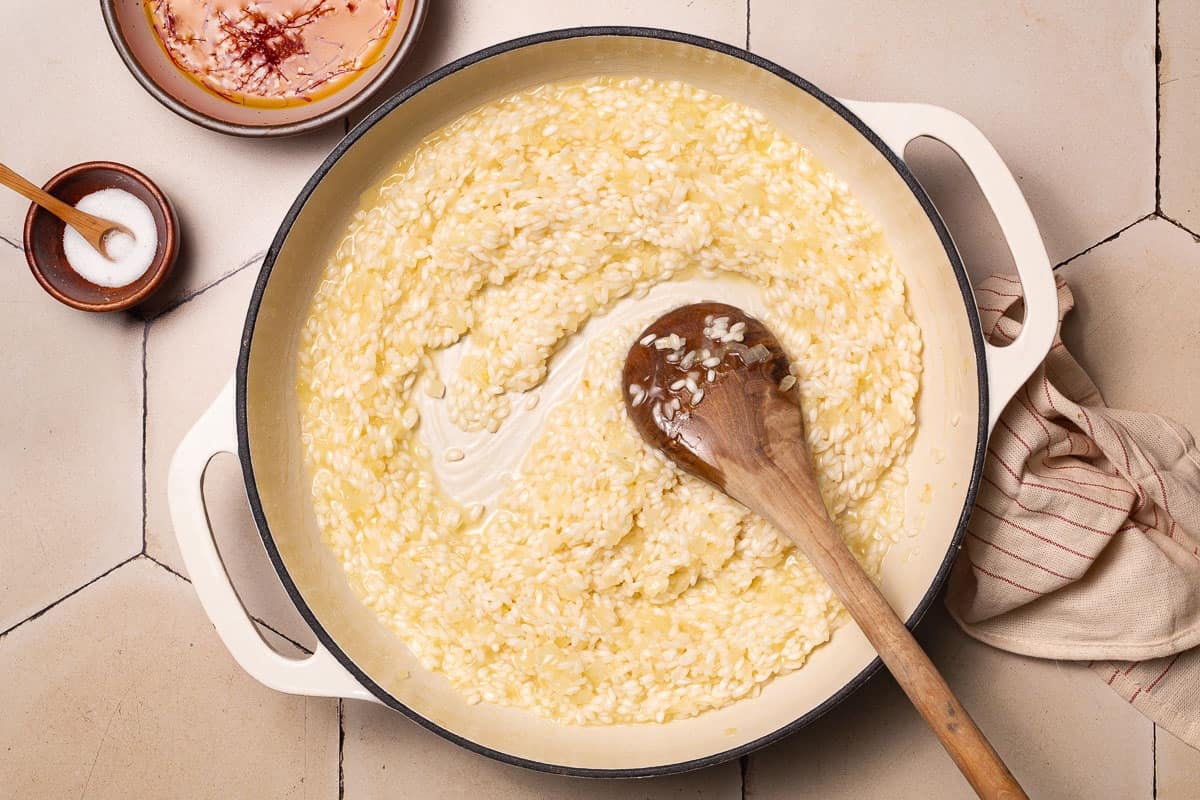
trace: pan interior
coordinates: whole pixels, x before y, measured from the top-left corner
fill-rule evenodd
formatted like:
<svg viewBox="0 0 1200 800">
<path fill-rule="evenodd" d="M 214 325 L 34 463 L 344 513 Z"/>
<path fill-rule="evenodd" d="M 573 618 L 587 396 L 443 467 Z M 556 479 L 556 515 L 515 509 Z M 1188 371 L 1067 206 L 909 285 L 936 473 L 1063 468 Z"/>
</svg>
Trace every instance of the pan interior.
<svg viewBox="0 0 1200 800">
<path fill-rule="evenodd" d="M 295 369 L 299 332 L 325 264 L 353 214 L 397 161 L 430 133 L 485 102 L 533 86 L 606 74 L 683 81 L 758 109 L 848 183 L 860 203 L 880 222 L 906 280 L 910 307 L 924 339 L 924 374 L 912 455 L 904 534 L 885 560 L 881 575 L 883 592 L 902 617 L 908 618 L 936 592 L 969 494 L 980 429 L 977 357 L 957 268 L 927 212 L 898 170 L 870 140 L 821 98 L 783 76 L 741 58 L 682 39 L 617 33 L 547 37 L 454 68 L 375 120 L 327 170 L 292 220 L 260 278 L 258 308 L 252 305 L 240 384 L 245 404 L 243 449 L 253 470 L 252 503 L 285 582 L 292 584 L 294 597 L 336 651 L 367 678 L 380 698 L 491 754 L 555 770 L 648 772 L 696 765 L 783 730 L 837 696 L 873 661 L 874 653 L 856 627 L 845 625 L 797 671 L 771 682 L 758 697 L 692 718 L 660 725 L 564 726 L 521 711 L 485 705 L 468 706 L 444 679 L 423 669 L 400 641 L 353 594 L 333 553 L 323 544 L 314 518 L 300 441 Z"/>
</svg>

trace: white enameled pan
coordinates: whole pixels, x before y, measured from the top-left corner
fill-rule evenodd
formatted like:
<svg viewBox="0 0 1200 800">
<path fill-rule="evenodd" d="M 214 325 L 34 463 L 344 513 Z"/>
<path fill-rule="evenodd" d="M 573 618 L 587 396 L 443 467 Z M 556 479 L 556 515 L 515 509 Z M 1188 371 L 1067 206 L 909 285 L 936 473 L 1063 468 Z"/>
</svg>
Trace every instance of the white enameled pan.
<svg viewBox="0 0 1200 800">
<path fill-rule="evenodd" d="M 726 44 L 668 31 L 628 28 L 583 28 L 526 37 L 487 49 L 442 68 L 386 102 L 349 134 L 309 181 L 282 223 L 261 270 L 246 319 L 236 375 L 179 446 L 171 467 L 168 499 L 186 567 L 205 609 L 231 653 L 250 674 L 268 686 L 291 693 L 361 699 L 386 704 L 427 728 L 477 752 L 529 768 L 588 776 L 633 777 L 695 769 L 745 754 L 811 722 L 862 684 L 880 664 L 861 632 L 848 623 L 801 669 L 771 682 L 759 696 L 689 719 L 658 724 L 585 727 L 560 725 L 521 711 L 484 704 L 470 706 L 444 679 L 422 668 L 406 648 L 353 594 L 333 553 L 323 544 L 314 518 L 301 450 L 294 369 L 299 331 L 327 258 L 342 235 L 359 199 L 419 140 L 472 108 L 527 87 L 605 73 L 684 81 L 759 109 L 845 180 L 861 203 L 880 221 L 905 277 L 911 308 L 924 338 L 924 373 L 910 473 L 912 486 L 931 485 L 934 499 L 925 506 L 911 499 L 907 518 L 924 520 L 904 559 L 891 553 L 881 568 L 882 591 L 902 617 L 914 626 L 942 586 L 959 546 L 976 491 L 990 431 L 1005 404 L 1049 351 L 1057 321 L 1052 272 L 1033 217 L 1013 177 L 983 135 L 960 115 L 928 105 L 839 101 L 781 67 Z M 957 151 L 977 179 L 1011 249 L 1026 298 L 1023 331 L 1004 349 L 985 344 L 966 272 L 939 215 L 903 161 L 904 145 L 918 136 L 934 137 Z M 261 640 L 229 581 L 211 536 L 201 491 L 202 472 L 218 451 L 239 454 L 252 510 L 279 579 L 321 643 L 310 657 L 296 661 L 277 654 Z"/>
</svg>

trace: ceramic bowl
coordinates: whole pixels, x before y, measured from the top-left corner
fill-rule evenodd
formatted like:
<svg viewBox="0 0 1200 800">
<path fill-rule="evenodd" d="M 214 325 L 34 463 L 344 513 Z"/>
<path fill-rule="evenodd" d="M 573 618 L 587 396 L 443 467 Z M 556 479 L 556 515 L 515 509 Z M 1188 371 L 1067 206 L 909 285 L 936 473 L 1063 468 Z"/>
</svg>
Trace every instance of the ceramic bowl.
<svg viewBox="0 0 1200 800">
<path fill-rule="evenodd" d="M 178 221 L 170 202 L 157 186 L 137 170 L 119 163 L 99 161 L 83 163 L 67 168 L 50 179 L 43 187 L 50 194 L 73 206 L 83 197 L 99 190 L 111 188 L 123 189 L 149 206 L 155 220 L 158 242 L 153 261 L 145 273 L 132 283 L 121 287 L 105 287 L 87 281 L 72 268 L 64 255 L 63 238 L 65 223 L 33 203 L 29 209 L 24 226 L 24 248 L 31 271 L 42 287 L 57 300 L 76 309 L 96 312 L 115 311 L 130 308 L 146 299 L 163 284 L 175 262 L 179 247 Z"/>
<path fill-rule="evenodd" d="M 353 109 L 361 105 L 394 74 L 413 47 L 425 17 L 428 0 L 401 0 L 400 16 L 381 57 L 356 79 L 329 95 L 304 105 L 275 108 L 253 107 L 234 102 L 209 91 L 179 69 L 165 51 L 145 10 L 143 0 L 102 0 L 101 7 L 109 34 L 120 56 L 136 80 L 160 103 L 191 122 L 221 133 L 246 137 L 276 137 L 294 135 L 315 129 L 342 118 Z"/>
</svg>

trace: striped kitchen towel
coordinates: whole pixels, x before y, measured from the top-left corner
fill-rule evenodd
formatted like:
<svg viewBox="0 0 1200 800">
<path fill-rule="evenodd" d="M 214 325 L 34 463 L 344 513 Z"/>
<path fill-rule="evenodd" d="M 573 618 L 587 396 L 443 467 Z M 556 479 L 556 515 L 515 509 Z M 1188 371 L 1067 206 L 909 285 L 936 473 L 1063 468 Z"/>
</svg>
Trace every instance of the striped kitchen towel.
<svg viewBox="0 0 1200 800">
<path fill-rule="evenodd" d="M 1046 360 L 1006 407 L 992 435 L 977 501 L 945 601 L 966 633 L 1000 649 L 1036 657 L 1084 661 L 1127 702 L 1184 741 L 1200 750 L 1200 454 L 1191 435 L 1180 424 L 1154 414 L 1108 408 L 1085 372 L 1057 336 Z M 1009 277 L 991 277 L 975 289 L 983 328 L 992 343 L 1007 344 L 1020 329 L 1021 285 Z M 1059 321 L 1073 308 L 1073 295 L 1064 281 L 1058 279 Z"/>
</svg>

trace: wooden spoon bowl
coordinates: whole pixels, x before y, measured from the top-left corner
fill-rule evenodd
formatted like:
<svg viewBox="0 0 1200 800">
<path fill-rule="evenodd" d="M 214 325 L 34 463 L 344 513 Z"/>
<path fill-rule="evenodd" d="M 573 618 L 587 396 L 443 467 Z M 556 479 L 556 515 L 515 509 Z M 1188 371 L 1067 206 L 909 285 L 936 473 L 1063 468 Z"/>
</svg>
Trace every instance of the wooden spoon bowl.
<svg viewBox="0 0 1200 800">
<path fill-rule="evenodd" d="M 700 303 L 681 307 L 665 314 L 643 332 L 638 343 L 655 334 L 654 341 L 631 348 L 623 371 L 627 405 L 642 435 L 688 471 L 727 492 L 728 472 L 753 470 L 764 460 L 762 450 L 781 444 L 794 449 L 796 441 L 803 442 L 803 423 L 798 406 L 798 393 L 788 385 L 789 362 L 777 339 L 758 320 L 748 317 L 736 307 L 718 303 Z M 722 319 L 745 326 L 725 342 L 706 337 L 705 331 L 715 332 L 712 324 Z M 768 420 L 756 414 L 746 415 L 747 408 L 783 414 L 781 419 Z M 681 347 L 663 346 L 673 333 L 685 342 Z M 635 401 L 636 386 L 645 390 L 645 400 Z M 689 377 L 698 391 L 690 390 Z M 759 428 L 771 422 L 775 428 Z"/>
<path fill-rule="evenodd" d="M 686 471 L 714 485 L 785 533 L 823 576 L 977 793 L 985 798 L 1024 798 L 1024 792 L 936 669 L 846 545 L 827 512 L 809 456 L 796 378 L 791 374 L 789 360 L 776 338 L 763 324 L 732 305 L 701 303 L 674 309 L 650 325 L 631 348 L 623 372 L 624 399 L 632 420 L 644 438 Z"/>
<path fill-rule="evenodd" d="M 164 194 L 142 173 L 123 164 L 102 161 L 78 164 L 63 170 L 45 183 L 44 190 L 73 207 L 85 195 L 107 188 L 118 188 L 128 192 L 146 204 L 154 217 L 158 241 L 153 261 L 144 274 L 132 283 L 119 287 L 104 287 L 89 282 L 72 269 L 63 251 L 64 222 L 35 204 L 31 204 L 24 225 L 24 248 L 31 271 L 42 287 L 57 300 L 76 309 L 97 312 L 114 311 L 129 308 L 143 301 L 162 285 L 175 262 L 179 247 L 178 222 L 174 209 Z"/>
</svg>

